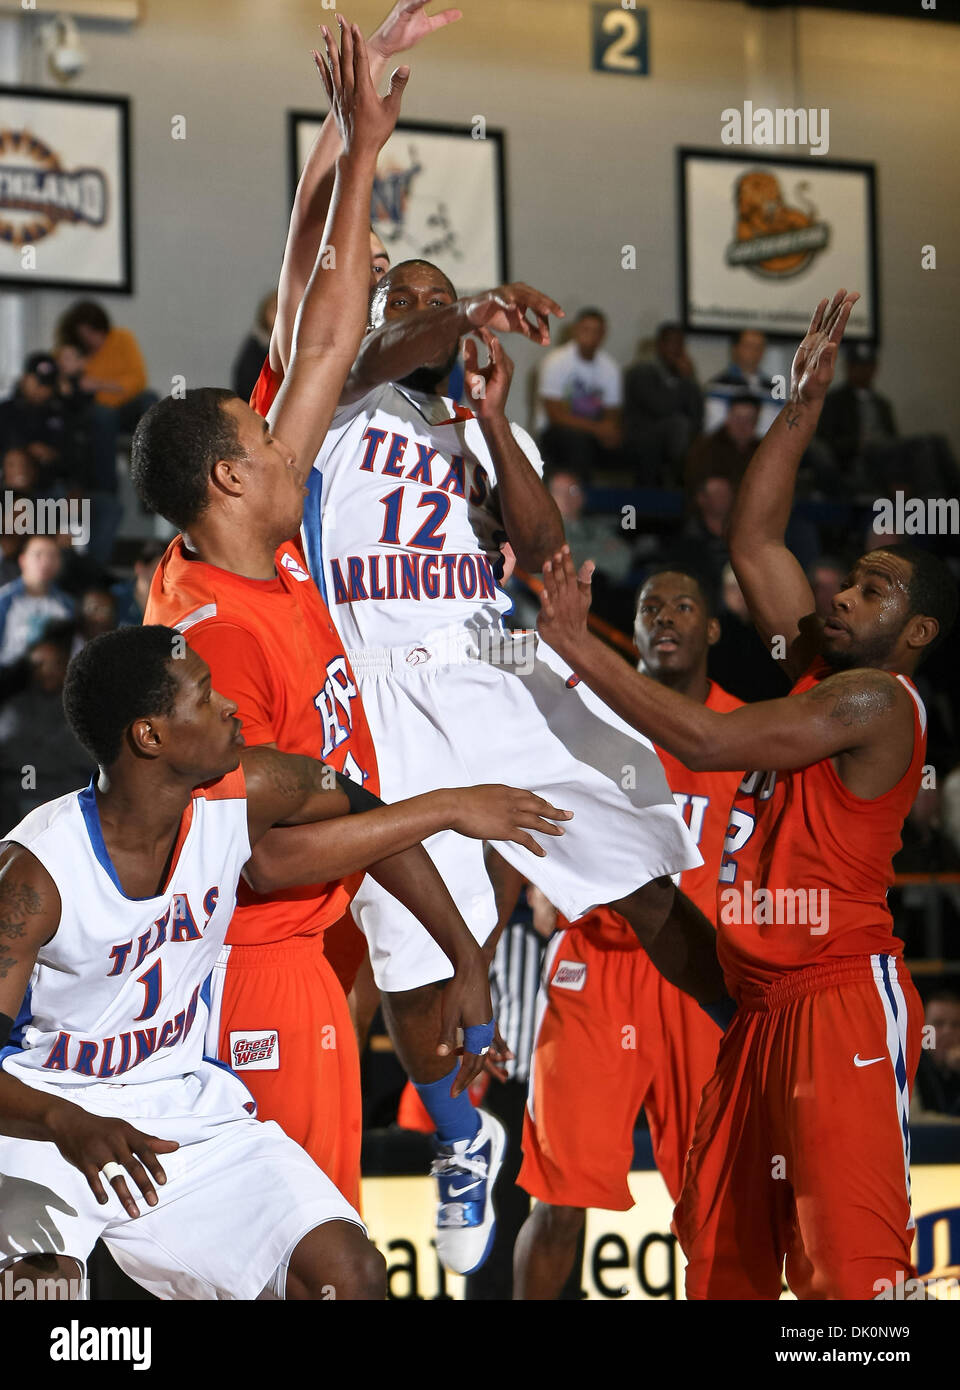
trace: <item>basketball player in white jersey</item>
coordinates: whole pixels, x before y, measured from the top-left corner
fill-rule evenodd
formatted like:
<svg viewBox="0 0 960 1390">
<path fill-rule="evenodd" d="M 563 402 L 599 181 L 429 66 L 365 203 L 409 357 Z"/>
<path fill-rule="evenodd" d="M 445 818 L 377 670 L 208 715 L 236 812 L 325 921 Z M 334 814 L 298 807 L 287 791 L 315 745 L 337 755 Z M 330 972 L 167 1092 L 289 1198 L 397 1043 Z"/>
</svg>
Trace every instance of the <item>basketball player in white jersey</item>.
<svg viewBox="0 0 960 1390">
<path fill-rule="evenodd" d="M 674 803 L 653 748 L 589 694 L 553 655 L 542 661 L 530 636 L 513 641 L 500 624 L 511 602 L 498 586 L 499 543 L 507 535 L 523 567 L 537 572 L 562 528 L 555 505 L 540 482 L 541 465 L 533 442 L 504 416 L 512 365 L 492 330 L 520 332 L 539 343 L 549 342 L 548 315 L 560 307 L 525 285 L 510 285 L 461 301 L 444 273 L 424 262 L 405 262 L 388 271 L 371 298 L 372 322 L 308 484 L 303 535 L 308 562 L 348 650 L 371 726 L 385 788 L 426 791 L 440 775 L 470 784 L 479 769 L 523 768 L 540 793 L 560 792 L 576 819 L 547 867 L 507 848 L 502 856 L 574 920 L 597 905 L 609 904 L 626 917 L 666 977 L 709 1007 L 725 997 L 710 926 L 679 894 L 669 931 L 662 931 L 675 899 L 670 875 L 703 862 Z M 375 977 L 395 1044 L 438 1130 L 438 1252 L 448 1267 L 466 1273 L 481 1262 L 493 1228 L 488 1193 L 503 1147 L 497 1121 L 473 1111 L 466 1096 L 450 1097 L 449 1070 L 429 1047 L 437 1006 L 436 984 L 450 973 L 428 938 L 368 882 L 354 900 L 354 914 L 366 934 Z M 480 851 L 454 834 L 435 836 L 427 846 L 479 943 L 489 939 L 497 921 L 496 905 Z M 476 414 L 435 393 L 455 362 L 462 336 L 473 332 L 485 343 L 490 365 L 479 368 L 476 342 L 466 343 L 466 379 Z"/>
<path fill-rule="evenodd" d="M 70 665 L 63 693 L 68 722 L 100 766 L 89 787 L 39 807 L 8 833 L 0 864 L 0 1268 L 13 1264 L 17 1279 L 74 1278 L 101 1236 L 124 1271 L 159 1297 L 172 1298 L 383 1298 L 385 1267 L 355 1212 L 321 1170 L 275 1123 L 257 1123 L 251 1094 L 229 1069 L 204 1054 L 210 976 L 235 906 L 237 882 L 255 844 L 271 827 L 337 819 L 316 832 L 314 876 L 334 877 L 382 857 L 397 861 L 411 841 L 400 807 L 380 807 L 351 826 L 349 785 L 316 760 L 245 746 L 235 706 L 212 689 L 208 667 L 171 628 L 122 628 L 88 643 Z M 269 1054 L 277 1039 L 252 1037 L 249 1050 Z"/>
</svg>

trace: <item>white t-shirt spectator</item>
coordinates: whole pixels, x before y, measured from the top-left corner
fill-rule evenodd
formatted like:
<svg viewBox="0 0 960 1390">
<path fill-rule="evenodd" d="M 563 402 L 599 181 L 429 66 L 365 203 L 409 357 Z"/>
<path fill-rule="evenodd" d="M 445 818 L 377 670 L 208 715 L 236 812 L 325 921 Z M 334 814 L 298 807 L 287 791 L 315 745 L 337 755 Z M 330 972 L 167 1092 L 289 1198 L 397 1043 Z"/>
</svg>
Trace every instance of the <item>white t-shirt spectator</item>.
<svg viewBox="0 0 960 1390">
<path fill-rule="evenodd" d="M 536 428 L 537 434 L 548 426 L 549 420 L 542 404 L 542 398 L 565 401 L 574 414 L 588 418 L 598 419 L 606 409 L 620 409 L 623 399 L 621 371 L 615 359 L 603 350 L 598 350 L 592 360 L 583 359 L 576 343 L 571 342 L 550 352 L 544 359 L 539 377 Z"/>
</svg>

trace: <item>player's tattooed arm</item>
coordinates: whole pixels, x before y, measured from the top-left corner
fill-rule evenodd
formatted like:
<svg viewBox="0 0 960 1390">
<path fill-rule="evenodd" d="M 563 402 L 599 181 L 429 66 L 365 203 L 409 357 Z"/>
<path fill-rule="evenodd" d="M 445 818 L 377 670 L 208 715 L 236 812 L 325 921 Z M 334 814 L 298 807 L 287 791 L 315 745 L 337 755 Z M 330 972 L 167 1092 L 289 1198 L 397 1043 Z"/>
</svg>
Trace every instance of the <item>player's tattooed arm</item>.
<svg viewBox="0 0 960 1390">
<path fill-rule="evenodd" d="M 890 713 L 900 702 L 898 691 L 903 689 L 889 673 L 866 669 L 859 669 L 836 674 L 821 682 L 808 693 L 811 704 L 825 704 L 830 718 L 846 729 L 858 729 L 868 727 L 876 720 Z"/>
<path fill-rule="evenodd" d="M 17 1016 L 40 948 L 55 935 L 60 916 L 60 897 L 51 877 L 32 853 L 16 843 L 7 842 L 0 852 L 0 1013 L 12 1019 Z"/>
<path fill-rule="evenodd" d="M 819 635 L 813 592 L 801 566 L 784 542 L 793 502 L 799 464 L 815 433 L 825 395 L 832 381 L 840 341 L 858 295 L 839 290 L 830 302 L 822 300 L 814 311 L 807 334 L 799 346 L 792 365 L 790 398 L 753 456 L 739 488 L 731 520 L 728 542 L 732 564 L 756 627 L 773 655 L 795 679 L 806 669 L 818 649 Z"/>
<path fill-rule="evenodd" d="M 912 699 L 902 685 L 887 671 L 859 669 L 834 675 L 803 693 L 777 700 L 754 703 L 728 713 L 719 713 L 642 675 L 587 630 L 590 566 L 585 565 L 578 576 L 567 547 L 545 565 L 539 632 L 615 712 L 693 771 L 753 769 L 788 770 L 805 767 L 828 758 L 841 758 L 840 775 L 857 795 L 874 797 L 889 789 L 907 769 L 913 749 Z"/>
<path fill-rule="evenodd" d="M 545 559 L 557 551 L 564 541 L 564 529 L 559 509 L 516 439 L 504 412 L 515 366 L 499 339 L 487 329 L 481 327 L 476 333 L 487 350 L 488 361 L 485 367 L 480 366 L 476 339 L 470 336 L 465 343 L 465 384 L 495 467 L 497 482 L 495 502 L 508 538 L 521 568 L 538 573 Z"/>
</svg>

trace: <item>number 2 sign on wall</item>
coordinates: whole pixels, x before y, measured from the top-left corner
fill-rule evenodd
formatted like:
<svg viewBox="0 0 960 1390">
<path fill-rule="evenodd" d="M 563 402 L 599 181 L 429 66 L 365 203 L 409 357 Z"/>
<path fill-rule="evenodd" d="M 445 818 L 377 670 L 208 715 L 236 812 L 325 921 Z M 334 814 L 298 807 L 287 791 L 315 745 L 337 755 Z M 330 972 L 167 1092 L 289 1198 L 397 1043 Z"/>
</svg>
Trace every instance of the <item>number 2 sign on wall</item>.
<svg viewBox="0 0 960 1390">
<path fill-rule="evenodd" d="M 648 10 L 634 8 L 630 3 L 593 3 L 592 8 L 593 44 L 592 68 L 597 72 L 643 76 L 649 74 Z"/>
</svg>

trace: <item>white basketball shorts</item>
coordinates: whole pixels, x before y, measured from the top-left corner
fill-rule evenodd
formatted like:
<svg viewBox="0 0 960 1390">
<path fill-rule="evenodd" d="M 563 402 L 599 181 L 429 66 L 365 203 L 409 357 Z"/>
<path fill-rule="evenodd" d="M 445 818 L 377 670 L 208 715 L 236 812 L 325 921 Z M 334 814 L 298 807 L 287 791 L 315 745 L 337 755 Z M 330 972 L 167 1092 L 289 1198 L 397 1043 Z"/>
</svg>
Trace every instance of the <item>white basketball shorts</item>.
<svg viewBox="0 0 960 1390">
<path fill-rule="evenodd" d="M 651 880 L 702 864 L 702 858 L 676 806 L 654 748 L 582 684 L 551 649 L 527 633 L 479 644 L 463 633 L 413 646 L 349 653 L 376 748 L 383 800 L 394 801 L 441 788 L 501 783 L 534 791 L 557 807 L 575 812 L 562 837 L 534 836 L 548 853 L 544 859 L 511 842 L 496 842 L 496 848 L 572 922 L 599 905 L 617 901 Z M 353 915 L 367 938 L 376 983 L 381 990 L 400 992 L 452 976 L 452 966 L 421 924 L 368 875 L 353 902 Z M 444 831 L 424 843 L 476 940 L 483 942 L 496 924 L 495 898 L 484 866 L 482 842 Z"/>
<path fill-rule="evenodd" d="M 280 1266 L 310 1230 L 331 1220 L 348 1221 L 364 1229 L 361 1219 L 315 1162 L 272 1121 L 261 1123 L 245 1110 L 251 1094 L 228 1069 L 206 1062 L 198 1072 L 171 1079 L 138 1084 L 57 1085 L 42 1088 L 97 1114 L 121 1117 L 145 1134 L 180 1142 L 179 1150 L 159 1156 L 167 1181 L 155 1186 L 159 1204 L 150 1208 L 131 1177 L 126 1182 L 141 1214 L 129 1218 L 111 1185 L 102 1180 L 109 1202 L 99 1205 L 82 1173 L 63 1158 L 54 1143 L 0 1137 L 0 1269 L 27 1254 L 48 1253 L 75 1258 L 83 1265 L 98 1238 L 102 1238 L 119 1266 L 134 1280 L 159 1298 L 173 1300 L 253 1300 L 272 1283 Z"/>
</svg>

